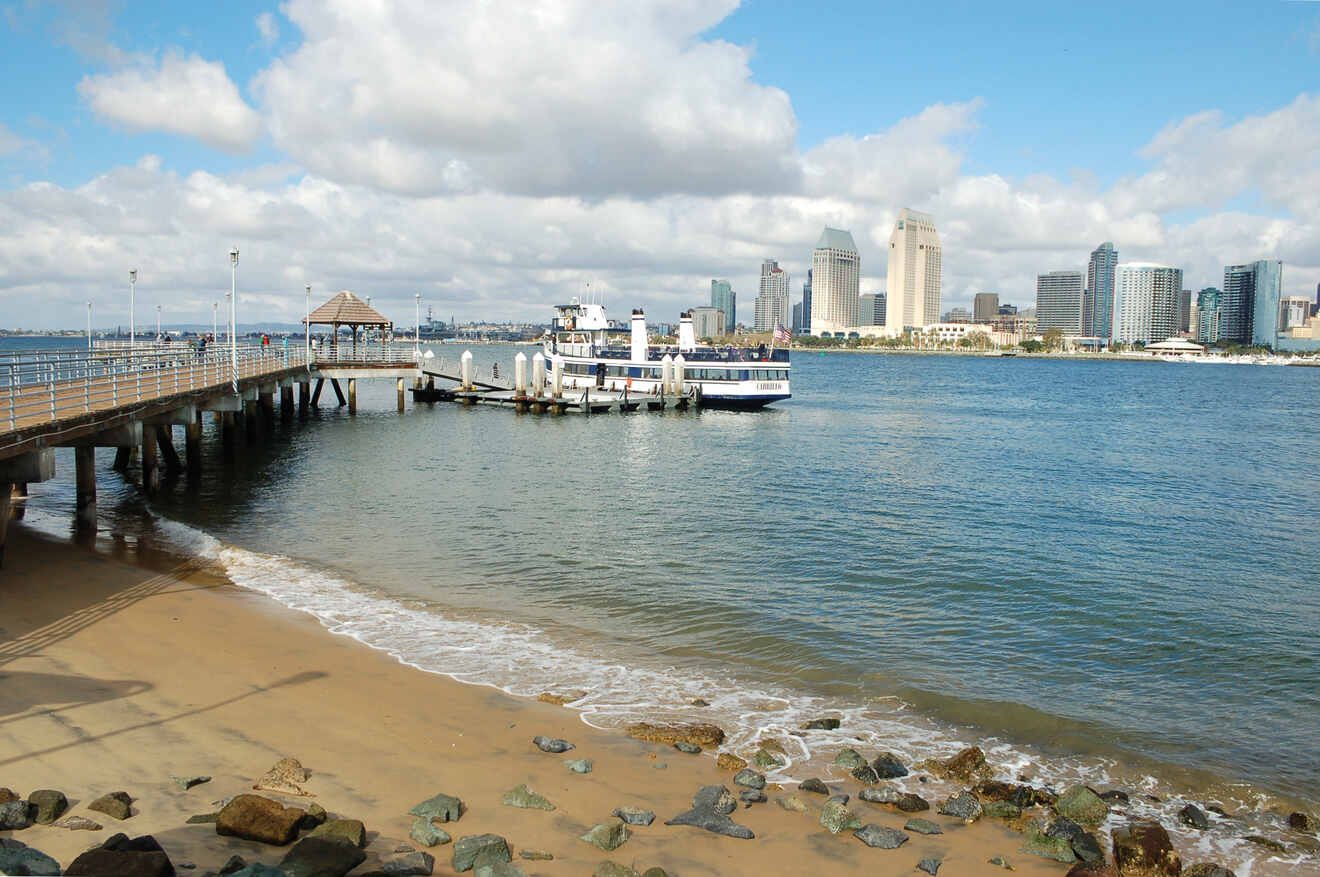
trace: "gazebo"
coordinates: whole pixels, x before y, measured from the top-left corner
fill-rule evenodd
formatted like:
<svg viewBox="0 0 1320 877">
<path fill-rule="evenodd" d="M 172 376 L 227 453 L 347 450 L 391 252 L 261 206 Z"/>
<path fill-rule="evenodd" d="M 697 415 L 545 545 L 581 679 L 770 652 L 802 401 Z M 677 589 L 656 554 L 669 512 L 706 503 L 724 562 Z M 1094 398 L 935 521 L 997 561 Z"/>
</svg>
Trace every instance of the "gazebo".
<svg viewBox="0 0 1320 877">
<path fill-rule="evenodd" d="M 332 346 L 337 354 L 337 344 L 338 330 L 341 326 L 348 326 L 352 331 L 353 354 L 356 355 L 357 329 L 375 327 L 381 329 L 382 349 L 386 346 L 388 337 L 392 334 L 393 324 L 376 310 L 349 291 L 345 290 L 338 293 L 325 303 L 313 311 L 304 321 L 307 325 L 308 333 L 312 324 L 328 325 L 332 327 Z"/>
</svg>

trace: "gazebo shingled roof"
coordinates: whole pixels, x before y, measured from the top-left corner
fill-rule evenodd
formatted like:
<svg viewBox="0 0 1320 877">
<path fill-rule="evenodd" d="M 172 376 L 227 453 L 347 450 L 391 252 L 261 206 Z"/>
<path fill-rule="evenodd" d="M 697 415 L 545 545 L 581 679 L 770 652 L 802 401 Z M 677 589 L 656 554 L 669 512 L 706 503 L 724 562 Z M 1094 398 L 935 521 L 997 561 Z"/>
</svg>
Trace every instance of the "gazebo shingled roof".
<svg viewBox="0 0 1320 877">
<path fill-rule="evenodd" d="M 315 310 L 304 320 L 309 324 L 320 324 L 356 326 L 379 326 L 383 327 L 393 325 L 390 321 L 351 292 L 343 290 Z"/>
</svg>

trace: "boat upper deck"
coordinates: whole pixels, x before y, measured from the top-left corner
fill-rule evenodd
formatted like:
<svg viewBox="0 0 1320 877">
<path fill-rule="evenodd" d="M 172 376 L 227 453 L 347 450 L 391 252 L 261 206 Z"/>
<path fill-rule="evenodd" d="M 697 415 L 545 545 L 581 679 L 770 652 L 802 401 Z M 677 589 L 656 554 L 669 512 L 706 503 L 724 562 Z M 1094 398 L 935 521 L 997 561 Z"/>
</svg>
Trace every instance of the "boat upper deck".
<svg viewBox="0 0 1320 877">
<path fill-rule="evenodd" d="M 676 346 L 657 347 L 647 346 L 647 360 L 658 364 L 667 353 L 673 360 L 681 352 L 686 362 L 759 362 L 789 364 L 791 352 L 786 348 L 771 349 L 724 347 L 700 347 L 683 352 Z M 572 356 L 591 358 L 630 360 L 633 354 L 629 345 L 594 345 L 560 343 L 556 340 L 551 342 L 551 352 Z"/>
</svg>

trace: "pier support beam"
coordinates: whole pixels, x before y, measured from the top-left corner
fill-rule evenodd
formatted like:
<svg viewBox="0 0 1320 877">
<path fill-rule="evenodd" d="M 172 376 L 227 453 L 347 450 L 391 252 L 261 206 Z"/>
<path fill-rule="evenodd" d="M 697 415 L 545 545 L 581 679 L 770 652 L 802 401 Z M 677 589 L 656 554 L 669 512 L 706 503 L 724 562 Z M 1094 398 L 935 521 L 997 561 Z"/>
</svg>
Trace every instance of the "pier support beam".
<svg viewBox="0 0 1320 877">
<path fill-rule="evenodd" d="M 202 430 L 201 415 L 199 411 L 196 419 L 185 426 L 185 462 L 187 474 L 190 480 L 195 480 L 201 473 L 201 446 Z"/>
<path fill-rule="evenodd" d="M 310 403 L 310 381 L 302 381 L 298 383 L 298 402 L 300 413 L 306 413 Z"/>
<path fill-rule="evenodd" d="M 121 472 L 126 471 L 131 462 L 134 446 L 119 446 L 116 450 L 116 454 L 112 466 L 112 470 Z"/>
<path fill-rule="evenodd" d="M 403 378 L 399 378 L 397 381 L 397 410 L 402 413 L 405 409 L 405 382 Z"/>
<path fill-rule="evenodd" d="M 75 526 L 79 528 L 95 528 L 97 520 L 95 462 L 95 446 L 76 446 L 74 450 L 76 477 Z"/>
<path fill-rule="evenodd" d="M 357 380 L 351 378 L 347 381 L 348 387 L 348 408 L 350 416 L 355 414 L 357 409 Z"/>
<path fill-rule="evenodd" d="M 157 434 L 155 428 L 145 428 L 142 435 L 141 456 L 142 487 L 148 495 L 153 495 L 159 490 L 160 478 L 157 448 Z"/>
<path fill-rule="evenodd" d="M 311 405 L 315 407 L 319 405 L 319 401 L 325 382 L 325 378 L 318 378 L 316 382 L 315 390 L 311 398 Z"/>
<path fill-rule="evenodd" d="M 246 440 L 249 445 L 254 444 L 260 439 L 261 429 L 261 423 L 259 415 L 259 402 L 254 398 L 253 400 L 244 400 L 244 407 L 243 416 L 245 427 Z"/>
<path fill-rule="evenodd" d="M 340 408 L 348 404 L 348 403 L 340 386 L 338 379 L 332 378 L 331 383 L 333 389 L 337 396 Z"/>
<path fill-rule="evenodd" d="M 221 441 L 223 458 L 227 461 L 232 461 L 236 459 L 236 412 L 221 412 Z"/>
<path fill-rule="evenodd" d="M 287 420 L 292 417 L 294 409 L 294 397 L 292 384 L 280 387 L 280 410 L 282 419 Z"/>
<path fill-rule="evenodd" d="M 12 502 L 13 482 L 5 481 L 0 481 L 0 567 L 3 567 L 7 530 Z"/>
<path fill-rule="evenodd" d="M 160 454 L 164 459 L 167 478 L 175 476 L 182 468 L 178 454 L 173 444 L 173 427 L 166 425 L 155 426 L 157 437 L 157 443 Z"/>
</svg>

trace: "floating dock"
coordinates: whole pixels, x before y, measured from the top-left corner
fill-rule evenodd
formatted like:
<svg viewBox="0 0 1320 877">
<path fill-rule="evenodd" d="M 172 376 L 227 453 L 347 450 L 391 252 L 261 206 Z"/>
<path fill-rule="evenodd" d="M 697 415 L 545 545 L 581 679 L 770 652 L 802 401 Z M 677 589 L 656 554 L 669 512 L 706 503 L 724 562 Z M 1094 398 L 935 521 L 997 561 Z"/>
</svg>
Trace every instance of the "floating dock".
<svg viewBox="0 0 1320 877">
<path fill-rule="evenodd" d="M 598 388 L 583 388 L 565 389 L 556 397 L 548 386 L 538 394 L 533 390 L 523 390 L 486 383 L 469 378 L 466 388 L 462 377 L 423 368 L 427 381 L 426 385 L 412 387 L 414 402 L 453 402 L 466 405 L 483 404 L 536 413 L 567 413 L 598 414 L 616 411 L 622 413 L 641 411 L 685 410 L 700 406 L 700 392 L 695 386 L 686 394 L 682 396 L 641 394 Z M 435 379 L 455 382 L 455 387 L 435 387 Z"/>
</svg>

